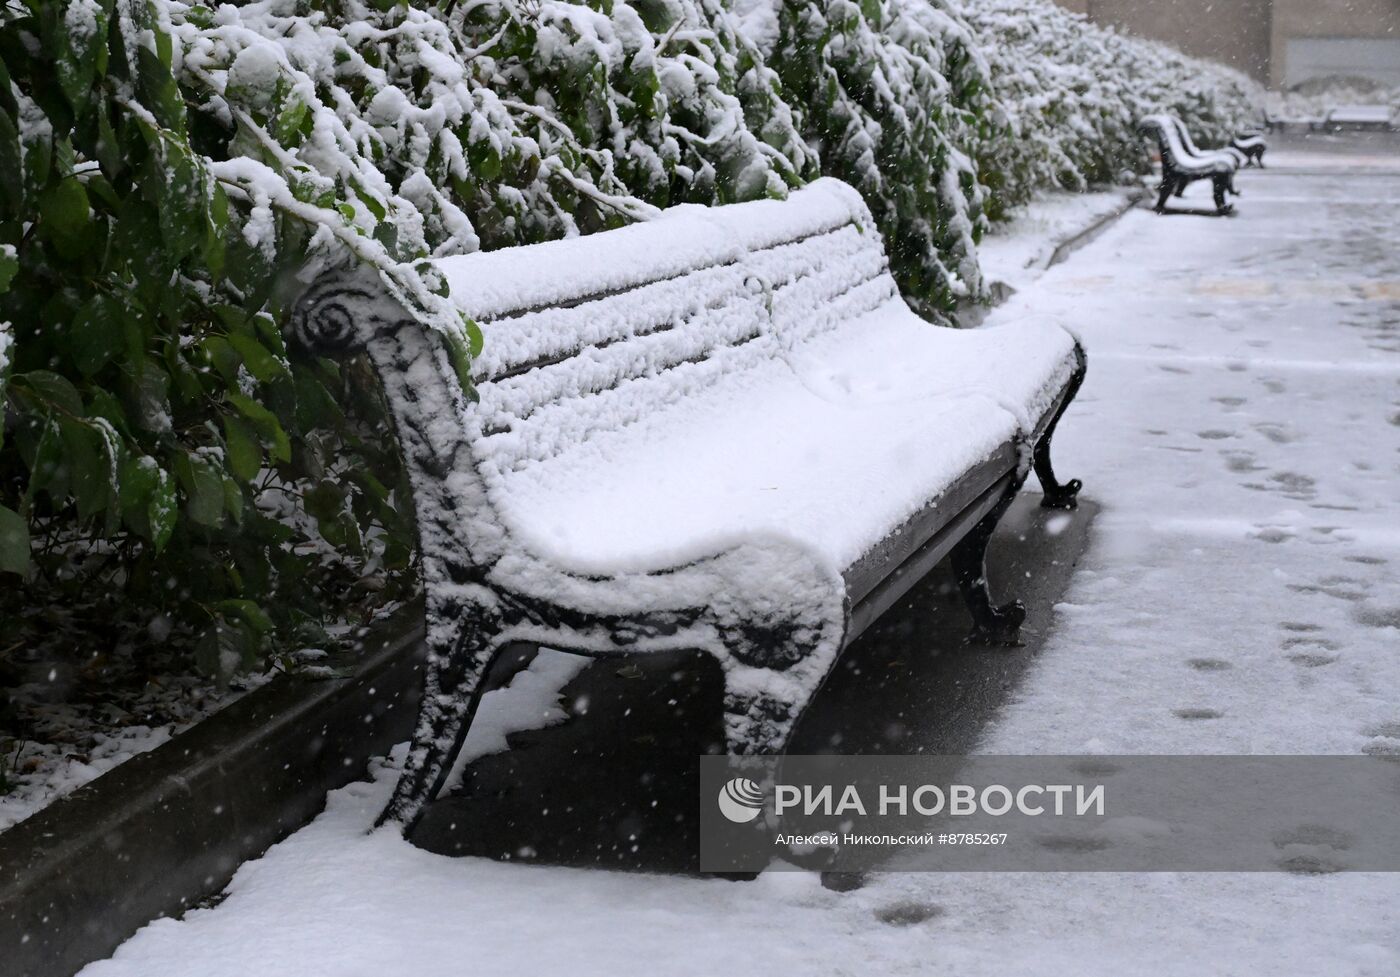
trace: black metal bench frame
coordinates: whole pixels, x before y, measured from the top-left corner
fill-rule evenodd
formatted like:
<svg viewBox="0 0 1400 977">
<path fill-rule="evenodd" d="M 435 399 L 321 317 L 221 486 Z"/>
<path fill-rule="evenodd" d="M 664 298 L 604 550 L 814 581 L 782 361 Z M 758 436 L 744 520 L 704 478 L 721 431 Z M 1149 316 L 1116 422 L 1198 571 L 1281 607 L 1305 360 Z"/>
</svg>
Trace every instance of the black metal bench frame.
<svg viewBox="0 0 1400 977">
<path fill-rule="evenodd" d="M 1237 135 L 1232 141 L 1231 147 L 1243 154 L 1246 160 L 1246 164 L 1266 168 L 1263 159 L 1267 149 L 1267 142 L 1261 133 L 1255 132 L 1245 132 Z"/>
<path fill-rule="evenodd" d="M 299 298 L 294 317 L 295 334 L 312 351 L 335 358 L 366 354 L 384 387 L 416 509 L 426 605 L 428 660 L 420 718 L 404 772 L 383 815 L 407 832 L 442 788 L 481 699 L 484 676 L 499 657 L 523 644 L 595 656 L 712 645 L 717 637 L 734 667 L 765 668 L 796 676 L 814 695 L 837 655 L 947 555 L 982 641 L 1013 643 L 1026 612 L 1020 602 L 995 603 L 988 586 L 984 558 L 993 530 L 1033 467 L 1042 485 L 1044 507 L 1074 510 L 1080 481 L 1059 482 L 1050 460 L 1051 437 L 1084 378 L 1086 356 L 1076 343 L 1073 373 L 1027 437 L 1017 437 L 976 465 L 843 574 L 844 607 L 833 608 L 837 625 L 812 634 L 798 613 L 789 620 L 738 621 L 713 607 L 671 602 L 669 583 L 680 575 L 722 588 L 757 558 L 745 545 L 666 571 L 589 578 L 548 565 L 512 544 L 509 530 L 493 511 L 457 411 L 471 411 L 442 338 L 416 320 L 368 271 L 343 269 L 324 274 Z M 724 707 L 728 749 L 734 754 L 780 754 L 806 701 L 796 703 L 727 686 Z M 814 593 L 832 584 L 812 567 Z M 795 550 L 790 557 L 801 570 L 809 557 Z M 544 590 L 518 581 L 549 580 Z M 570 594 L 567 603 L 541 594 Z"/>
<path fill-rule="evenodd" d="M 1239 195 L 1234 183 L 1234 174 L 1238 167 L 1222 158 L 1204 159 L 1192 156 L 1183 144 L 1176 126 L 1181 124 L 1176 120 L 1150 117 L 1140 122 L 1138 128 L 1141 133 L 1155 138 L 1161 162 L 1161 180 L 1157 188 L 1158 199 L 1154 207 L 1155 213 L 1167 213 L 1166 203 L 1173 196 L 1180 196 L 1188 185 L 1199 180 L 1211 180 L 1216 213 L 1225 216 L 1234 210 L 1225 198 L 1227 194 Z"/>
</svg>

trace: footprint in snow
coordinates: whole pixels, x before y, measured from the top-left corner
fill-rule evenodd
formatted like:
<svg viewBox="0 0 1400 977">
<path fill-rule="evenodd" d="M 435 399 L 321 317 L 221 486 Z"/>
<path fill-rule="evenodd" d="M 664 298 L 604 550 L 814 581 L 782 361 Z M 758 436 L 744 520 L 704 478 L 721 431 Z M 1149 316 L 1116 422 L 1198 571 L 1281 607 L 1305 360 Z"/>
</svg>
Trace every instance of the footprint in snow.
<svg viewBox="0 0 1400 977">
<path fill-rule="evenodd" d="M 1194 670 L 1206 672 L 1215 672 L 1228 670 L 1234 668 L 1230 662 L 1221 659 L 1213 658 L 1193 658 L 1187 660 L 1187 664 Z"/>
<path fill-rule="evenodd" d="M 1347 586 L 1346 583 L 1356 583 L 1356 581 L 1339 581 L 1325 580 L 1317 584 L 1306 585 L 1294 584 L 1289 584 L 1287 588 L 1294 592 L 1302 594 L 1320 594 L 1340 600 L 1351 602 L 1358 602 L 1364 600 L 1367 595 L 1364 589 L 1360 590 Z"/>
<path fill-rule="evenodd" d="M 1393 629 L 1400 630 L 1400 605 L 1379 606 L 1373 604 L 1356 609 L 1355 617 L 1358 622 L 1369 627 L 1380 629 Z"/>
<path fill-rule="evenodd" d="M 1276 864 L 1284 870 L 1294 874 L 1318 875 L 1338 872 L 1347 867 L 1342 855 L 1352 847 L 1353 839 L 1346 833 L 1323 825 L 1305 824 L 1293 829 L 1276 833 L 1271 840 L 1281 856 Z"/>
<path fill-rule="evenodd" d="M 1332 664 L 1338 660 L 1340 656 L 1317 652 L 1299 652 L 1287 656 L 1287 660 L 1298 667 L 1309 668 L 1316 668 Z"/>
<path fill-rule="evenodd" d="M 1339 649 L 1338 643 L 1329 639 L 1313 637 L 1292 637 L 1284 640 L 1281 647 L 1285 650 L 1302 646 L 1316 647 L 1329 651 L 1335 651 Z"/>
<path fill-rule="evenodd" d="M 910 901 L 893 904 L 876 910 L 875 915 L 878 920 L 891 926 L 907 926 L 919 924 L 943 915 L 945 911 L 942 907 L 935 904 Z"/>
<path fill-rule="evenodd" d="M 1252 452 L 1235 449 L 1221 451 L 1226 461 L 1227 468 L 1233 473 L 1244 474 L 1263 470 L 1263 466 L 1255 464 L 1255 457 Z"/>
<path fill-rule="evenodd" d="M 1289 444 L 1297 440 L 1296 436 L 1289 432 L 1283 425 L 1271 422 L 1254 424 L 1254 429 L 1275 444 Z"/>
<path fill-rule="evenodd" d="M 1310 476 L 1298 473 L 1286 471 L 1275 472 L 1269 476 L 1271 482 L 1276 484 L 1280 493 L 1286 497 L 1306 501 L 1315 497 L 1316 480 Z"/>
<path fill-rule="evenodd" d="M 1198 721 L 1211 720 L 1223 718 L 1223 712 L 1209 708 L 1180 708 L 1172 711 L 1178 718 L 1188 721 Z"/>
</svg>

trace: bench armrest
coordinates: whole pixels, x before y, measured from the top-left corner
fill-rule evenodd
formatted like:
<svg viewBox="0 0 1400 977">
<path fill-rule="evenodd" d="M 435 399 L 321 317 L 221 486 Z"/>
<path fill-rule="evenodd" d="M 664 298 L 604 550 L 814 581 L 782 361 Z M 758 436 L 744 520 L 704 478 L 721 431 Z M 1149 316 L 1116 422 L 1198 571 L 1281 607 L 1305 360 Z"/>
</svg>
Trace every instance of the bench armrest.
<svg viewBox="0 0 1400 977">
<path fill-rule="evenodd" d="M 295 338 L 314 353 L 339 359 L 365 354 L 374 368 L 387 402 L 400 454 L 411 487 L 424 580 L 431 594 L 437 581 L 459 583 L 479 578 L 502 551 L 503 533 L 475 464 L 462 416 L 471 408 L 449 354 L 447 341 L 406 307 L 372 269 L 361 266 L 332 269 L 319 276 L 295 303 L 292 321 Z"/>
</svg>

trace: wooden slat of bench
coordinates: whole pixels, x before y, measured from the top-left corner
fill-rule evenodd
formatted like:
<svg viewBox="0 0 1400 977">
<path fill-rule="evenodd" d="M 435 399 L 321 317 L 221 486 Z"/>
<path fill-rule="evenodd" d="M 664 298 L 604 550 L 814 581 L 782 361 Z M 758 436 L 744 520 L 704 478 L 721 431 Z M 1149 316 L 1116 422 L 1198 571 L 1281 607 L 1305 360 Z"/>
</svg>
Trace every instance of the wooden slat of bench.
<svg viewBox="0 0 1400 977">
<path fill-rule="evenodd" d="M 571 308 L 616 296 L 654 285 L 683 278 L 699 269 L 689 269 L 681 273 L 641 280 L 619 288 L 603 289 L 553 302 L 521 306 L 504 310 L 482 319 L 482 323 L 498 323 L 557 308 Z M 783 247 L 835 233 L 856 223 L 853 218 L 844 218 L 839 221 L 789 239 L 779 241 L 764 247 L 761 251 L 773 251 Z M 712 268 L 730 267 L 751 260 L 751 255 L 741 258 L 728 260 L 705 266 Z"/>
<path fill-rule="evenodd" d="M 783 241 L 739 260 L 703 267 L 681 274 L 563 301 L 554 305 L 530 308 L 479 320 L 490 338 L 493 330 L 517 328 L 519 323 L 539 316 L 568 311 L 587 313 L 614 299 L 676 285 L 699 276 L 711 276 L 727 270 L 758 276 L 776 296 L 813 279 L 830 278 L 830 270 L 814 260 L 810 266 L 778 271 L 792 253 L 806 245 L 847 232 L 859 235 L 850 222 L 800 238 Z M 578 341 L 548 352 L 478 372 L 475 379 L 479 389 L 489 384 L 506 381 L 542 369 L 566 363 L 585 349 L 600 350 L 672 328 L 678 319 L 699 313 L 725 299 L 712 297 L 694 308 L 663 321 L 638 321 L 629 328 L 603 338 Z M 886 265 L 881 252 L 877 267 L 866 270 L 865 278 L 875 277 L 884 272 Z M 856 248 L 836 256 L 847 263 L 858 254 Z M 707 285 L 701 281 L 696 292 L 704 295 Z M 558 325 L 568 329 L 562 320 Z M 829 260 L 833 255 L 820 256 Z"/>
<path fill-rule="evenodd" d="M 931 571 L 981 519 L 994 509 L 1012 483 L 1015 474 L 1009 470 L 973 498 L 949 521 L 943 524 L 906 559 L 886 575 L 858 602 L 853 602 L 848 617 L 845 644 L 849 645 Z M 956 489 L 973 484 L 969 481 L 957 483 Z"/>
<path fill-rule="evenodd" d="M 965 473 L 940 494 L 879 542 L 843 573 L 848 599 L 853 607 L 867 598 L 947 525 L 955 521 L 964 510 L 1016 468 L 1017 454 L 1014 444 L 1004 443 L 992 454 Z"/>
<path fill-rule="evenodd" d="M 1007 476 L 1015 470 L 1019 460 L 1015 445 L 1007 443 L 962 476 L 950 487 L 908 519 L 894 532 L 884 538 L 843 573 L 854 622 L 855 609 L 865 607 L 879 590 L 883 602 L 870 619 L 877 617 L 934 566 L 967 530 L 965 526 L 952 536 L 951 542 L 934 556 L 928 544 L 954 523 L 961 525 L 961 516 L 971 508 L 980 508 L 983 515 L 991 506 L 981 507 L 983 498 L 993 485 L 1005 487 Z M 1058 414 L 1068 393 L 1068 387 L 1063 387 L 1038 421 L 1030 443 L 1037 443 L 1054 417 Z M 906 568 L 916 561 L 923 569 L 914 575 Z M 898 589 L 891 596 L 890 587 Z M 900 590 L 898 581 L 905 581 Z"/>
</svg>

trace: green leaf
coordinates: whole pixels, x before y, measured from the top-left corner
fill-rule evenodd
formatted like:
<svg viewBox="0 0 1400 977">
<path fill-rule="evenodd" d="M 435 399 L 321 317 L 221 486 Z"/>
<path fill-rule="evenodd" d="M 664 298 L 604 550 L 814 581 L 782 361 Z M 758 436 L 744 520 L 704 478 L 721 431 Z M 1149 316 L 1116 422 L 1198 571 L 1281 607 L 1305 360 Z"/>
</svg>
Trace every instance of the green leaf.
<svg viewBox="0 0 1400 977">
<path fill-rule="evenodd" d="M 299 99 L 294 98 L 278 113 L 271 125 L 271 134 L 276 141 L 285 147 L 294 148 L 300 144 L 304 137 L 303 125 L 311 119 L 307 105 Z"/>
<path fill-rule="evenodd" d="M 273 621 L 267 614 L 255 601 L 244 599 L 226 599 L 218 602 L 214 606 L 226 615 L 238 617 L 259 633 L 265 633 L 273 629 Z"/>
<path fill-rule="evenodd" d="M 150 537 L 158 553 L 167 545 L 174 531 L 178 515 L 174 480 L 162 469 L 157 468 L 157 482 L 148 500 L 146 513 L 150 528 Z"/>
<path fill-rule="evenodd" d="M 12 246 L 0 245 L 0 294 L 4 294 L 8 289 L 11 282 L 19 269 L 19 263 L 17 254 Z"/>
<path fill-rule="evenodd" d="M 185 123 L 185 108 L 182 95 L 167 63 L 155 52 L 138 42 L 136 54 L 138 80 L 144 96 L 141 101 L 152 113 L 163 128 L 176 132 L 183 131 Z M 168 45 L 170 38 L 162 31 L 155 31 L 157 40 L 163 38 Z"/>
<path fill-rule="evenodd" d="M 184 146 L 170 138 L 162 138 L 162 160 L 153 159 L 154 178 L 160 202 L 161 232 L 171 256 L 179 260 L 207 244 L 209 232 L 205 174 L 201 166 Z"/>
<path fill-rule="evenodd" d="M 224 508 L 223 479 L 220 470 L 211 460 L 195 453 L 188 452 L 176 457 L 176 473 L 185 492 L 187 513 L 195 523 L 215 528 L 222 523 Z"/>
<path fill-rule="evenodd" d="M 135 380 L 133 392 L 136 401 L 135 412 L 139 426 L 148 431 L 159 434 L 169 431 L 171 425 L 169 391 L 170 377 L 163 362 L 153 357 L 146 357 L 140 364 L 140 370 Z"/>
<path fill-rule="evenodd" d="M 224 477 L 223 482 L 224 505 L 226 511 L 236 525 L 241 525 L 243 517 L 244 505 L 244 494 L 239 482 L 230 477 Z"/>
<path fill-rule="evenodd" d="M 251 398 L 239 393 L 229 392 L 227 398 L 243 416 L 248 419 L 265 443 L 269 445 L 273 458 L 280 462 L 288 462 L 291 458 L 290 439 L 274 414 L 261 404 Z"/>
<path fill-rule="evenodd" d="M 80 421 L 63 417 L 59 423 L 69 476 L 69 487 L 77 504 L 79 520 L 86 520 L 106 507 L 109 493 L 109 465 L 96 433 L 88 426 Z"/>
<path fill-rule="evenodd" d="M 235 332 L 227 337 L 229 343 L 241 356 L 244 364 L 252 376 L 260 382 L 268 383 L 291 376 L 286 366 L 253 336 Z"/>
<path fill-rule="evenodd" d="M 383 221 L 387 213 L 386 208 L 375 196 L 364 189 L 357 180 L 352 177 L 349 182 L 349 186 L 356 196 L 370 211 L 377 221 Z"/>
<path fill-rule="evenodd" d="M 62 92 L 79 115 L 88 103 L 95 70 L 98 64 L 99 53 L 105 47 L 107 34 L 107 12 L 104 5 L 71 3 L 64 17 L 57 22 L 59 49 L 54 65 Z M 83 22 L 76 17 L 71 19 L 67 13 L 85 11 L 90 13 L 91 22 Z"/>
<path fill-rule="evenodd" d="M 98 294 L 85 303 L 73 320 L 70 332 L 71 341 L 70 348 L 74 363 L 85 378 L 94 375 L 114 356 L 122 350 L 125 344 L 124 327 L 121 308 L 118 302 L 105 294 Z"/>
<path fill-rule="evenodd" d="M 0 505 L 0 571 L 28 576 L 30 561 L 30 540 L 27 522 L 19 514 Z"/>
<path fill-rule="evenodd" d="M 229 416 L 224 418 L 225 444 L 230 469 L 236 477 L 245 482 L 251 482 L 262 468 L 262 449 L 251 430 L 237 417 Z"/>
<path fill-rule="evenodd" d="M 462 319 L 469 345 L 469 355 L 473 360 L 480 355 L 484 346 L 484 336 L 477 322 L 469 316 L 462 315 Z"/>
<path fill-rule="evenodd" d="M 25 388 L 38 398 L 45 409 L 50 412 L 55 410 L 80 417 L 84 414 L 82 398 L 69 380 L 54 372 L 43 370 L 36 370 L 16 375 L 13 379 L 14 384 Z"/>
<path fill-rule="evenodd" d="M 70 176 L 49 187 L 41 194 L 39 202 L 41 225 L 62 257 L 71 260 L 81 257 L 97 236 L 89 219 L 90 210 L 87 194 L 81 182 L 74 177 Z"/>
<path fill-rule="evenodd" d="M 372 234 L 373 239 L 379 242 L 394 259 L 399 260 L 403 258 L 399 251 L 399 244 L 398 233 L 396 225 L 390 222 L 379 222 L 374 228 Z"/>
<path fill-rule="evenodd" d="M 24 210 L 24 165 L 18 128 L 9 112 L 0 106 L 0 209 L 0 213 L 18 214 Z"/>
<path fill-rule="evenodd" d="M 68 487 L 69 483 L 68 470 L 64 455 L 62 439 L 58 424 L 51 420 L 46 424 L 36 447 L 25 497 L 27 501 L 33 499 L 38 492 L 47 491 L 54 500 L 66 499 L 69 494 Z"/>
<path fill-rule="evenodd" d="M 473 403 L 478 397 L 471 376 L 471 363 L 473 358 L 468 338 L 454 332 L 441 332 L 447 344 L 449 357 L 464 394 Z"/>
</svg>

